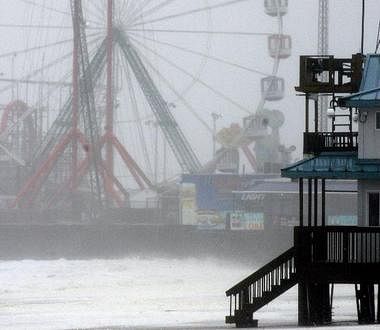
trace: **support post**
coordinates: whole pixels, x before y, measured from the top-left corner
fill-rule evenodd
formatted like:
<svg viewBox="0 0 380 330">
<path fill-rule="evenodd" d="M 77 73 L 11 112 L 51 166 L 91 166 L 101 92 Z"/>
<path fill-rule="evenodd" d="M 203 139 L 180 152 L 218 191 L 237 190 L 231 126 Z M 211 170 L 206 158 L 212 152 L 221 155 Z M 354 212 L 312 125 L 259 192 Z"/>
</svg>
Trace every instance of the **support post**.
<svg viewBox="0 0 380 330">
<path fill-rule="evenodd" d="M 322 226 L 324 227 L 326 224 L 326 207 L 325 203 L 326 189 L 326 184 L 325 179 L 322 179 L 322 188 L 321 186 L 322 194 L 322 206 L 321 204 L 322 211 L 321 209 L 322 215 Z"/>
<path fill-rule="evenodd" d="M 314 131 L 317 133 L 319 130 L 319 124 L 318 126 L 319 118 L 319 111 L 318 106 L 319 108 L 318 101 L 318 96 L 314 101 Z"/>
<path fill-rule="evenodd" d="M 308 226 L 311 227 L 312 225 L 312 179 L 309 178 L 308 181 Z"/>
<path fill-rule="evenodd" d="M 306 93 L 305 98 L 305 132 L 308 133 L 309 131 L 309 95 L 310 94 Z"/>
<path fill-rule="evenodd" d="M 314 179 L 314 226 L 317 227 L 318 225 L 318 179 Z"/>
<path fill-rule="evenodd" d="M 310 320 L 309 311 L 307 285 L 305 281 L 300 281 L 298 284 L 298 325 L 301 326 L 305 326 L 309 325 L 309 318 Z"/>
<path fill-rule="evenodd" d="M 377 322 L 380 323 L 380 283 L 378 283 L 377 286 L 378 291 L 377 292 Z"/>
<path fill-rule="evenodd" d="M 358 284 L 355 285 L 356 289 L 356 296 L 358 316 L 358 320 L 359 324 L 373 324 L 375 321 L 375 301 L 374 288 L 374 284 L 368 283 L 360 283 L 360 287 L 358 290 Z"/>
<path fill-rule="evenodd" d="M 316 282 L 310 281 L 300 281 L 298 288 L 298 326 L 308 326 L 328 324 L 332 321 L 332 317 L 330 293 L 330 288 L 328 283 Z"/>
<path fill-rule="evenodd" d="M 299 223 L 300 227 L 303 227 L 303 196 L 303 178 L 300 178 L 299 181 Z"/>
</svg>

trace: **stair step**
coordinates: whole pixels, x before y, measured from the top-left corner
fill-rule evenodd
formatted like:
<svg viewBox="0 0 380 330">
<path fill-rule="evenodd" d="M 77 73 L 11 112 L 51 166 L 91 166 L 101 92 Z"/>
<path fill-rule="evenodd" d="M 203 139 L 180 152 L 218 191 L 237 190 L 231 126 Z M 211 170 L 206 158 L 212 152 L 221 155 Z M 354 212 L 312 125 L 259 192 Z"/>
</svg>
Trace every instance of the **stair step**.
<svg viewBox="0 0 380 330">
<path fill-rule="evenodd" d="M 256 311 L 257 307 L 257 303 L 259 303 L 263 298 L 259 297 L 261 298 L 253 298 L 255 299 L 259 299 L 253 302 L 254 303 L 246 304 L 244 305 L 244 309 L 250 312 L 252 312 Z M 237 312 L 236 310 L 235 312 Z"/>
<path fill-rule="evenodd" d="M 236 323 L 236 319 L 234 315 L 229 315 L 225 317 L 225 323 L 227 324 L 231 324 Z"/>
<path fill-rule="evenodd" d="M 235 310 L 235 313 L 234 320 L 237 328 L 257 328 L 258 324 L 258 320 L 254 320 L 253 317 L 253 313 L 249 311 L 250 310 L 246 308 L 243 310 Z"/>
<path fill-rule="evenodd" d="M 281 286 L 286 286 L 290 284 L 293 284 L 295 280 L 295 276 L 296 275 L 292 276 L 288 279 L 285 279 L 281 280 Z"/>
<path fill-rule="evenodd" d="M 271 291 L 264 291 L 262 295 L 264 299 L 272 298 L 272 297 L 276 296 L 276 291 L 272 289 Z"/>
</svg>

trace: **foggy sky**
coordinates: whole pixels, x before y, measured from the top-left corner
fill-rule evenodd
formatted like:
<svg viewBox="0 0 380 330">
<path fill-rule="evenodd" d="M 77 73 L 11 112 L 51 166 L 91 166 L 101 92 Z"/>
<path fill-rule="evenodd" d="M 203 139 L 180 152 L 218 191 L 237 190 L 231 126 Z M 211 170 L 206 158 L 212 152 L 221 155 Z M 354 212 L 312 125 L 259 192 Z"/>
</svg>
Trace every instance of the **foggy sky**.
<svg viewBox="0 0 380 330">
<path fill-rule="evenodd" d="M 279 76 L 286 79 L 286 98 L 280 102 L 267 103 L 266 107 L 270 109 L 280 109 L 286 115 L 286 122 L 280 133 L 287 145 L 295 144 L 301 154 L 301 133 L 303 129 L 303 99 L 295 96 L 294 86 L 298 84 L 298 55 L 316 54 L 317 43 L 318 0 L 289 0 L 289 13 L 284 18 L 284 33 L 292 35 L 293 45 L 292 57 L 281 62 Z M 181 53 L 162 48 L 161 53 L 178 62 L 180 66 L 199 76 L 201 80 L 221 91 L 254 112 L 260 98 L 259 82 L 262 77 L 220 64 L 216 64 L 211 60 L 204 61 Z M 242 31 L 276 33 L 277 27 L 275 20 L 264 13 L 262 0 L 251 0 L 228 8 L 212 11 L 211 15 L 212 27 L 208 26 L 206 14 L 194 16 L 180 20 L 174 20 L 154 25 L 159 28 L 200 29 L 207 27 L 211 30 Z M 200 41 L 182 36 L 161 36 L 163 41 L 172 43 L 201 52 L 207 52 L 211 55 L 267 72 L 271 70 L 273 61 L 268 57 L 266 37 L 225 37 L 213 36 L 210 41 L 211 47 L 207 49 L 207 38 L 203 37 Z M 348 56 L 360 50 L 361 0 L 330 0 L 330 53 L 339 56 Z M 241 118 L 247 116 L 197 83 L 184 94 L 202 119 L 212 126 L 211 112 L 223 113 L 223 118 L 218 121 L 218 128 L 229 125 L 233 122 L 241 122 Z M 193 146 L 203 163 L 211 158 L 211 135 L 178 100 L 176 96 L 166 90 L 166 99 L 175 101 L 176 107 L 173 111 L 181 127 Z M 19 23 L 31 15 L 35 18 L 43 13 L 35 11 L 30 15 L 24 12 L 28 6 L 27 1 L 15 0 L 1 0 L 0 24 Z M 378 19 L 378 0 L 367 0 L 365 52 L 373 52 L 375 48 Z M 25 40 L 25 30 L 1 28 L 0 32 L 2 37 L 2 53 L 22 48 L 33 43 Z M 189 9 L 224 2 L 220 0 L 198 0 L 190 3 L 185 0 L 178 0 L 169 8 L 156 15 L 168 15 Z M 182 77 L 174 70 L 156 59 L 158 66 L 180 91 L 185 92 L 188 85 L 192 83 L 191 79 Z M 10 76 L 10 58 L 0 58 L 1 71 L 6 77 Z M 134 131 L 128 126 L 121 126 L 120 131 L 127 143 L 131 143 L 136 136 L 128 137 L 128 132 Z M 52 13 L 43 17 L 50 17 L 49 23 L 56 19 L 56 24 L 70 24 L 70 17 L 60 17 L 58 21 Z M 19 55 L 15 76 L 22 76 L 25 64 Z M 61 1 L 47 1 L 50 7 L 56 6 L 61 11 L 68 6 Z M 121 121 L 129 121 L 130 115 L 122 113 L 116 117 Z M 6 105 L 9 95 L 0 95 L 0 102 Z M 153 148 L 154 136 L 149 132 L 149 148 Z M 177 166 L 170 161 L 168 167 L 175 173 Z M 142 114 L 149 116 L 149 109 L 145 108 Z M 71 31 L 61 31 L 61 35 L 68 35 Z M 161 80 L 158 84 L 160 88 L 164 85 Z M 136 157 L 141 160 L 141 155 Z"/>
</svg>

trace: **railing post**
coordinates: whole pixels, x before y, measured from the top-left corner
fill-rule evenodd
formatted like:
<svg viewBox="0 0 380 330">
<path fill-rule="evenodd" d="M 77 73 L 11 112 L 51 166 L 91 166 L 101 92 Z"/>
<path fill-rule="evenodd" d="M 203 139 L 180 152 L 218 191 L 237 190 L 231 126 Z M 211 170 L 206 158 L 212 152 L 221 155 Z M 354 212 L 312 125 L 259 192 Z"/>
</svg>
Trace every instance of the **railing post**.
<svg viewBox="0 0 380 330">
<path fill-rule="evenodd" d="M 242 304 L 241 309 L 244 309 L 245 305 L 249 304 L 249 286 L 248 286 L 244 288 L 241 293 L 242 295 Z"/>
<path fill-rule="evenodd" d="M 349 237 L 350 233 L 348 231 L 344 231 L 343 234 L 343 263 L 346 264 L 349 262 Z"/>
</svg>

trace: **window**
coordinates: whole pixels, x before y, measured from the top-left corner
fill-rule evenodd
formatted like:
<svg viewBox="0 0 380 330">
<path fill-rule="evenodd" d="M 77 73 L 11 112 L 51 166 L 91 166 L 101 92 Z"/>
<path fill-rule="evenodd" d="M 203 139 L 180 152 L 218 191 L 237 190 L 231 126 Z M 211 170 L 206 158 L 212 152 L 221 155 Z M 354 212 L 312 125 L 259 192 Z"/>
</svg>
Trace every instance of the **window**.
<svg viewBox="0 0 380 330">
<path fill-rule="evenodd" d="M 368 193 L 368 225 L 371 226 L 379 226 L 380 205 L 380 193 L 378 192 L 372 192 Z"/>
<path fill-rule="evenodd" d="M 375 126 L 376 124 L 375 128 L 378 130 L 380 130 L 380 111 L 378 111 L 377 113 L 376 111 L 375 118 Z"/>
</svg>

